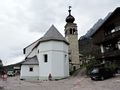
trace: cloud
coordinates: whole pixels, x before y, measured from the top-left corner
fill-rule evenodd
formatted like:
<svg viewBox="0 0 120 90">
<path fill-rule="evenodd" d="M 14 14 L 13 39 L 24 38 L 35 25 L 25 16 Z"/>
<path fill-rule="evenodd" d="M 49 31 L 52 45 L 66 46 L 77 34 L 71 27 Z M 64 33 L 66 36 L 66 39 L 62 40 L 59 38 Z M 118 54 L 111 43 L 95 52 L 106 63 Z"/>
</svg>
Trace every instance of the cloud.
<svg viewBox="0 0 120 90">
<path fill-rule="evenodd" d="M 19 0 L 15 1 L 16 0 L 6 0 L 9 2 L 3 1 L 1 1 L 0 6 L 0 43 L 1 41 L 0 48 L 0 57 L 3 61 L 3 63 L 8 62 L 8 63 L 11 62 L 11 59 L 14 59 L 12 58 L 18 56 L 23 55 L 22 52 L 23 48 L 35 40 L 39 38 L 40 38 L 41 34 L 36 33 L 34 32 L 35 33 L 30 33 L 29 30 L 29 24 L 31 23 L 32 17 L 32 12 L 29 11 L 29 0 L 25 0 L 27 1 L 21 0 L 21 1 L 20 3 Z M 23 3 L 22 1 L 23 1 L 24 1 Z"/>
<path fill-rule="evenodd" d="M 79 37 L 83 35 L 91 28 L 94 23 L 98 21 L 99 18 L 104 18 L 108 13 L 112 11 L 118 6 L 120 6 L 120 4 L 119 0 L 106 0 L 102 1 L 94 0 L 48 0 L 0 0 L 0 43 L 1 41 L 0 48 L 0 59 L 2 59 L 4 63 L 4 64 L 12 62 L 18 62 L 20 58 L 18 57 L 22 57 L 23 54 L 22 53 L 23 48 L 41 37 L 49 28 L 53 23 L 64 36 L 64 27 L 66 23 L 65 20 L 68 14 L 68 6 L 71 5 L 72 7 L 72 14 L 75 18 L 76 19 L 75 22 L 78 25 Z"/>
<path fill-rule="evenodd" d="M 72 5 L 72 14 L 76 19 L 76 23 L 78 24 L 79 36 L 79 37 L 86 33 L 89 28 L 99 19 L 105 17 L 109 12 L 113 11 L 116 7 L 120 5 L 119 0 L 114 1 L 112 0 L 105 0 L 101 2 L 102 1 L 94 0 L 73 0 L 69 1 L 57 0 L 56 1 L 52 0 L 48 1 L 49 0 L 42 0 L 44 1 L 38 0 L 32 0 L 31 10 L 34 14 L 34 18 L 32 22 L 30 27 L 30 31 L 34 32 L 38 32 L 43 33 L 49 28 L 51 24 L 55 24 L 55 26 L 57 26 L 61 33 L 64 34 L 64 25 L 66 24 L 65 19 L 67 17 L 68 13 L 68 6 L 71 5 Z"/>
<path fill-rule="evenodd" d="M 42 33 L 46 31 L 50 26 L 51 25 L 57 23 L 55 22 L 60 23 L 59 21 L 60 17 L 64 16 L 60 13 L 62 9 L 61 10 L 58 8 L 62 8 L 57 4 L 58 3 L 62 2 L 59 0 L 57 0 L 57 3 L 53 1 L 55 0 L 51 0 L 52 3 L 48 2 L 48 0 L 45 0 L 41 2 L 40 0 L 34 0 L 36 1 L 33 0 L 32 3 L 33 3 L 31 7 L 31 9 L 34 14 L 34 19 L 32 23 L 31 24 L 30 31 L 32 31 L 37 32 L 35 31 Z"/>
<path fill-rule="evenodd" d="M 72 5 L 76 7 L 74 7 L 73 7 L 74 12 L 73 12 L 76 18 L 77 23 L 79 27 L 78 29 L 79 31 L 79 37 L 85 34 L 95 23 L 96 21 L 97 23 L 98 19 L 103 18 L 110 12 L 114 10 L 115 8 L 120 6 L 120 4 L 119 0 L 114 1 L 112 0 L 106 0 L 102 1 L 94 0 L 75 0 Z M 75 8 L 75 11 L 74 9 Z"/>
</svg>

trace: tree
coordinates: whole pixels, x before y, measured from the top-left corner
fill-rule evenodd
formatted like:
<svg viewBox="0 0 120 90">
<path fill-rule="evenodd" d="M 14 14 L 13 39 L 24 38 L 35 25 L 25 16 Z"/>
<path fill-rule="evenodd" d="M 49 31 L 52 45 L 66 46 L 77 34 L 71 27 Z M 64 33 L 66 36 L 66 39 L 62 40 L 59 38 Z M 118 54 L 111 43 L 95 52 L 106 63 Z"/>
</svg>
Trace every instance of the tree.
<svg viewBox="0 0 120 90">
<path fill-rule="evenodd" d="M 91 70 L 96 66 L 100 66 L 99 65 L 101 66 L 101 64 L 102 66 L 101 61 L 96 60 L 95 58 L 91 58 L 86 64 L 86 74 L 89 75 L 90 75 Z"/>
<path fill-rule="evenodd" d="M 0 60 L 0 76 L 2 74 L 3 66 L 2 60 Z"/>
</svg>

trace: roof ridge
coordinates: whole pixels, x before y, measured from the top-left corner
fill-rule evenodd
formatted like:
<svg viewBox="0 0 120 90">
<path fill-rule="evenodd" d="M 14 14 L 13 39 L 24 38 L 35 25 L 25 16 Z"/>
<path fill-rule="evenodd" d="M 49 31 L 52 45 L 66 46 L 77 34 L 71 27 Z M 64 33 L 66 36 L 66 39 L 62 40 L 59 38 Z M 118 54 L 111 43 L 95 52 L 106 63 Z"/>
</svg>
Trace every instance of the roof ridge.
<svg viewBox="0 0 120 90">
<path fill-rule="evenodd" d="M 54 34 L 60 34 L 58 35 L 64 38 L 63 36 L 57 29 L 53 24 L 44 35 L 43 37 L 47 37 L 45 36 L 49 37 L 50 35 L 49 34 L 51 34 L 51 35 Z"/>
<path fill-rule="evenodd" d="M 63 41 L 67 43 L 68 43 L 64 36 L 60 33 L 54 25 L 52 25 L 49 29 L 44 35 L 41 39 L 40 41 L 42 42 L 43 41 L 54 40 Z"/>
</svg>

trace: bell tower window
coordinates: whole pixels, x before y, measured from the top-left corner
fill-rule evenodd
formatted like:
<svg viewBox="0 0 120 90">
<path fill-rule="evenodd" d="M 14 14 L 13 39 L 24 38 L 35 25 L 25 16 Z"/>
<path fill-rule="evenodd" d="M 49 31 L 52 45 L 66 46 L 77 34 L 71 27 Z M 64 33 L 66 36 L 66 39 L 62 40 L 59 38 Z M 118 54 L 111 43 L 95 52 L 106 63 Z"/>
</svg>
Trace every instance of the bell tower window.
<svg viewBox="0 0 120 90">
<path fill-rule="evenodd" d="M 72 28 L 70 28 L 70 34 L 72 34 Z"/>
<path fill-rule="evenodd" d="M 75 27 L 73 30 L 73 34 L 77 34 L 76 31 Z"/>
</svg>

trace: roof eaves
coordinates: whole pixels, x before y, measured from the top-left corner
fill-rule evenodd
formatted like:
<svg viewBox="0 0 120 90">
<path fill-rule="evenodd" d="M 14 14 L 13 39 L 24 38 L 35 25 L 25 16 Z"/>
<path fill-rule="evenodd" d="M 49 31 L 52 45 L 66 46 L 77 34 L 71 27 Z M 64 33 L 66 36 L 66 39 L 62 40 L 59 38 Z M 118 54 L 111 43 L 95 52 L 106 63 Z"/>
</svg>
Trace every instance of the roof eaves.
<svg viewBox="0 0 120 90">
<path fill-rule="evenodd" d="M 116 11 L 120 9 L 120 7 L 117 8 L 113 11 L 109 17 L 108 16 L 106 20 L 105 18 L 103 22 L 100 26 L 99 28 L 98 26 L 98 30 L 95 31 L 91 36 L 92 38 L 95 34 L 96 33 L 97 33 L 104 24 L 113 16 Z"/>
</svg>

